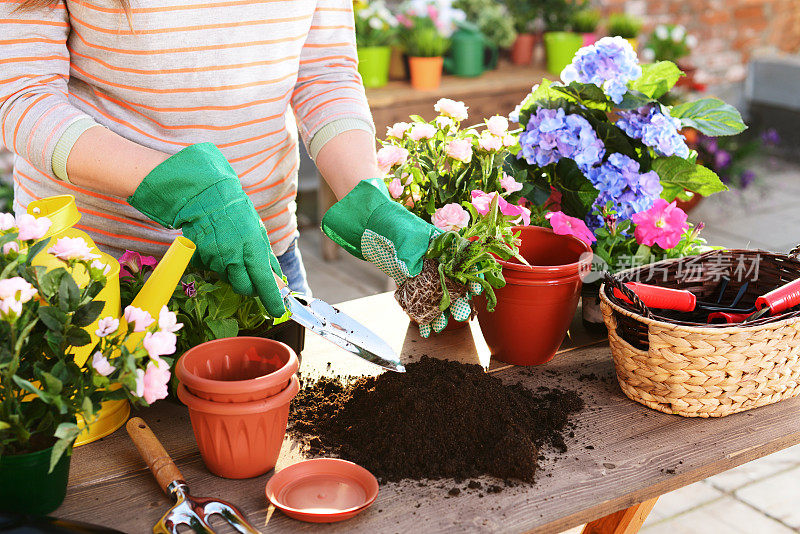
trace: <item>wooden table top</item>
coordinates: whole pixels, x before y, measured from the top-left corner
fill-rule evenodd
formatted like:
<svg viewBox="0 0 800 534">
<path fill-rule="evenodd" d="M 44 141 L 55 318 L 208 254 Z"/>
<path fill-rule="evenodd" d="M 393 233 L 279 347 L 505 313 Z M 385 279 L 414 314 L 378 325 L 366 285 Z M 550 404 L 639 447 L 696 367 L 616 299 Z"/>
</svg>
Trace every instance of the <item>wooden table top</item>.
<svg viewBox="0 0 800 534">
<path fill-rule="evenodd" d="M 504 489 L 501 493 L 478 496 L 477 492 L 462 492 L 460 497 L 450 497 L 446 490 L 454 486 L 453 480 L 434 481 L 421 487 L 415 482 L 384 484 L 374 505 L 351 520 L 327 525 L 304 523 L 284 516 L 267 503 L 263 489 L 271 474 L 247 480 L 228 480 L 215 477 L 205 469 L 196 446 L 185 407 L 165 401 L 140 412 L 180 467 L 194 495 L 223 498 L 239 506 L 259 529 L 265 532 L 323 531 L 330 532 L 436 532 L 450 531 L 547 532 L 556 533 L 665 493 L 800 442 L 800 397 L 720 419 L 689 419 L 655 412 L 626 398 L 615 381 L 609 346 L 587 334 L 576 321 L 561 353 L 545 366 L 526 368 L 491 363 L 490 371 L 508 382 L 521 382 L 530 387 L 561 386 L 578 390 L 586 402 L 585 410 L 575 416 L 578 426 L 565 454 L 545 449 L 546 458 L 534 484 Z M 123 429 L 106 438 L 74 450 L 67 499 L 54 515 L 113 527 L 132 534 L 147 533 L 171 504 L 159 489 Z M 340 308 L 368 326 L 401 351 L 403 362 L 414 361 L 424 354 L 486 364 L 489 356 L 477 324 L 427 340 L 421 339 L 389 293 L 347 302 Z M 302 359 L 303 372 L 325 372 L 338 374 L 375 373 L 374 367 L 309 333 Z M 277 466 L 278 470 L 301 459 L 297 444 L 286 438 Z M 483 482 L 497 483 L 488 477 Z"/>
</svg>

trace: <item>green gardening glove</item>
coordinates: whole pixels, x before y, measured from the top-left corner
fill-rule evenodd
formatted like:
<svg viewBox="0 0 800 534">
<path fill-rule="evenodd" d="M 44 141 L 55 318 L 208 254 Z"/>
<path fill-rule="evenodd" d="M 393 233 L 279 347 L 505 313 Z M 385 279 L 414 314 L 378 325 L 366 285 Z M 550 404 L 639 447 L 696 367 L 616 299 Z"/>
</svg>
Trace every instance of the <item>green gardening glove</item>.
<svg viewBox="0 0 800 534">
<path fill-rule="evenodd" d="M 252 203 L 243 190 L 237 175 L 218 148 L 209 142 L 189 146 L 167 159 L 149 173 L 128 200 L 129 204 L 151 219 L 168 228 L 181 228 L 184 236 L 196 243 L 197 249 L 194 259 L 198 266 L 214 271 L 229 282 L 236 292 L 248 296 L 258 296 L 269 314 L 276 318 L 285 314 L 285 307 L 273 273 L 282 276 L 279 264 L 271 248 L 267 232 Z"/>
<path fill-rule="evenodd" d="M 322 220 L 322 229 L 325 234 L 351 254 L 374 264 L 395 281 L 399 287 L 410 278 L 419 275 L 423 267 L 423 261 L 431 239 L 441 231 L 421 219 L 390 198 L 388 191 L 382 179 L 376 178 L 360 182 L 351 192 L 329 209 Z M 468 300 L 471 295 L 480 292 L 480 285 L 476 284 L 469 287 L 470 294 L 453 302 L 449 308 L 429 323 L 420 325 L 420 334 L 427 338 L 432 331 L 439 332 L 445 327 L 450 313 L 456 320 L 465 321 L 471 316 L 471 310 Z"/>
</svg>

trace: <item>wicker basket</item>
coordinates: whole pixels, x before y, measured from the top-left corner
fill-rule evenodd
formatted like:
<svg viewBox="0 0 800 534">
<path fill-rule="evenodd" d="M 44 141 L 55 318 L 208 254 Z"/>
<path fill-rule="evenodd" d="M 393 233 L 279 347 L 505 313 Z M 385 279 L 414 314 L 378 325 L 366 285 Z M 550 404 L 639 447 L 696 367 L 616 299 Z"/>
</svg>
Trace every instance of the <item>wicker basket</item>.
<svg viewBox="0 0 800 534">
<path fill-rule="evenodd" d="M 743 325 L 708 325 L 700 316 L 677 319 L 673 317 L 655 315 L 622 283 L 633 280 L 678 289 L 689 289 L 704 301 L 715 301 L 721 277 L 726 276 L 731 279 L 721 298 L 722 303 L 730 303 L 745 281 L 750 280 L 740 306 L 752 306 L 758 296 L 800 277 L 800 261 L 788 256 L 759 251 L 730 250 L 709 252 L 701 255 L 666 261 L 608 276 L 600 291 L 602 313 L 606 324 L 617 377 L 622 390 L 629 398 L 656 410 L 688 417 L 720 417 L 776 402 L 800 394 L 800 310 L 793 308 L 782 314 Z M 615 297 L 612 286 L 620 289 L 633 304 Z M 750 272 L 747 277 L 737 276 L 740 268 Z"/>
</svg>

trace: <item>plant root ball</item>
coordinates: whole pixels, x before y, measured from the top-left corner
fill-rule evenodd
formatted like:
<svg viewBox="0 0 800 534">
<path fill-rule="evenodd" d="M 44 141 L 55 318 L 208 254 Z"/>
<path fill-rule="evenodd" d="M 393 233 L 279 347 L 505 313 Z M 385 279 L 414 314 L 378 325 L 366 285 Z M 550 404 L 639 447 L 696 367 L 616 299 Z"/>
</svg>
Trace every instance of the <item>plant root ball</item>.
<svg viewBox="0 0 800 534">
<path fill-rule="evenodd" d="M 443 295 L 438 269 L 438 262 L 434 260 L 424 259 L 423 268 L 419 275 L 409 279 L 399 287 L 395 293 L 395 299 L 414 322 L 421 325 L 430 323 L 439 316 L 441 312 L 439 305 Z M 467 286 L 450 279 L 446 277 L 446 285 L 450 296 L 451 302 L 467 294 Z"/>
</svg>

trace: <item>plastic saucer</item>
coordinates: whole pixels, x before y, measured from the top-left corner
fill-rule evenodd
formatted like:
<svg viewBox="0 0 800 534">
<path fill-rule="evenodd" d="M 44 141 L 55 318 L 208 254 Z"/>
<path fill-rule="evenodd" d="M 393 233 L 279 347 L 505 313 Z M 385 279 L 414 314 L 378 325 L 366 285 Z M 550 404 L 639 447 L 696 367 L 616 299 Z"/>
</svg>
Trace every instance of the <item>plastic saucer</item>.
<svg viewBox="0 0 800 534">
<path fill-rule="evenodd" d="M 326 458 L 320 458 L 303 461 L 289 466 L 274 474 L 266 485 L 266 498 L 289 517 L 309 522 L 326 523 L 349 519 L 368 507 L 377 498 L 379 486 L 376 478 L 366 469 L 354 463 L 340 459 Z"/>
</svg>

